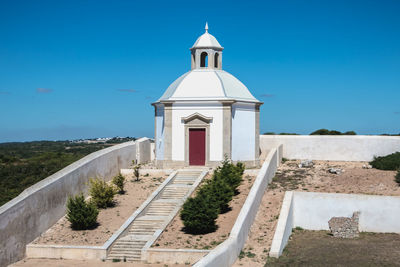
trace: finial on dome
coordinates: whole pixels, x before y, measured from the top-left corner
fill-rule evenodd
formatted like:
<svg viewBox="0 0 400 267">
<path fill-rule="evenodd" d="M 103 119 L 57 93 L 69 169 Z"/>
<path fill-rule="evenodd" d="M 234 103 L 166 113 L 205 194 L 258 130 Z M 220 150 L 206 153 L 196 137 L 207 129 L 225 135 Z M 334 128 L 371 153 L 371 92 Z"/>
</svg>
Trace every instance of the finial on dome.
<svg viewBox="0 0 400 267">
<path fill-rule="evenodd" d="M 208 22 L 206 22 L 205 28 L 205 32 L 208 33 Z"/>
</svg>

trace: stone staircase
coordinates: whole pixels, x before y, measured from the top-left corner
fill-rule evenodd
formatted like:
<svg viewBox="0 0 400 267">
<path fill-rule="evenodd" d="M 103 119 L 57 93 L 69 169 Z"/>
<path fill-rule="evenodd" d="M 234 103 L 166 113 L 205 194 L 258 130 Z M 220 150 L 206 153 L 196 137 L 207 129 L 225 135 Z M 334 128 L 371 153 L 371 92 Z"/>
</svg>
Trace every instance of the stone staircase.
<svg viewBox="0 0 400 267">
<path fill-rule="evenodd" d="M 179 170 L 171 182 L 163 189 L 158 198 L 149 203 L 145 211 L 129 225 L 128 229 L 125 235 L 117 239 L 114 243 L 107 257 L 107 260 L 112 260 L 117 259 L 123 261 L 140 261 L 142 250 L 145 245 L 153 236 L 157 230 L 163 230 L 173 218 L 183 204 L 183 200 L 188 196 L 195 182 L 203 172 L 200 170 L 192 170 Z"/>
</svg>

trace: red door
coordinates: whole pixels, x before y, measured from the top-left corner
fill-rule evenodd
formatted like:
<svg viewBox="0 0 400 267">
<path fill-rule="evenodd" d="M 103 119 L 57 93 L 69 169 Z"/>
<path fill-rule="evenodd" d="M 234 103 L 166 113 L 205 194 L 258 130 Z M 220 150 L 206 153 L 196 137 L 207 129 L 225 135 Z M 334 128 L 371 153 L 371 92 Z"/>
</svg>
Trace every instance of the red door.
<svg viewBox="0 0 400 267">
<path fill-rule="evenodd" d="M 205 165 L 205 154 L 206 138 L 205 133 L 206 133 L 205 129 L 189 129 L 189 165 Z"/>
</svg>

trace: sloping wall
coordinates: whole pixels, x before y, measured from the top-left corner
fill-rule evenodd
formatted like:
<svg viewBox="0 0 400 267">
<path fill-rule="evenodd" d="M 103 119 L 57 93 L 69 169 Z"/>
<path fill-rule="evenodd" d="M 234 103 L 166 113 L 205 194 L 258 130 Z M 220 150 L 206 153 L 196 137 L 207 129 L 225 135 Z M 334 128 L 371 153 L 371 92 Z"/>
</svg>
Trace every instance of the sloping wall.
<svg viewBox="0 0 400 267">
<path fill-rule="evenodd" d="M 374 156 L 384 156 L 395 152 L 400 151 L 400 137 L 394 136 L 364 136 L 360 135 L 354 136 L 318 136 L 284 135 L 260 135 L 261 158 L 265 158 L 268 151 L 280 144 L 284 147 L 283 157 L 290 159 L 332 160 L 343 161 L 371 161 Z"/>
<path fill-rule="evenodd" d="M 87 182 L 90 177 L 100 177 L 110 180 L 113 176 L 117 175 L 121 168 L 126 168 L 130 166 L 132 161 L 136 159 L 136 142 L 127 142 L 122 144 L 117 145 L 92 153 L 23 191 L 20 195 L 4 205 L 0 207 L 0 266 L 5 266 L 24 257 L 26 245 L 54 224 L 65 214 L 66 208 L 65 204 L 68 196 L 76 194 L 80 192 L 87 193 Z M 142 143 L 150 146 L 149 142 Z M 144 138 L 140 140 L 145 140 L 148 138 Z M 143 150 L 149 151 L 149 148 Z"/>
</svg>

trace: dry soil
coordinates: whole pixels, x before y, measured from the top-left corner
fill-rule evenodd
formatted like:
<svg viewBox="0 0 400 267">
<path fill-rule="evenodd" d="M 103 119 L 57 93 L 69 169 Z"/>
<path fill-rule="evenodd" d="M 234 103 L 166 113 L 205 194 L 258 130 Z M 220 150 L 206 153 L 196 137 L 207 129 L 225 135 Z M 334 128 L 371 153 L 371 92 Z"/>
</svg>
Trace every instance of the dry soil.
<svg viewBox="0 0 400 267">
<path fill-rule="evenodd" d="M 311 168 L 298 168 L 299 161 L 287 161 L 280 166 L 273 181 L 268 187 L 263 197 L 262 202 L 250 231 L 249 236 L 242 253 L 242 257 L 235 262 L 234 266 L 264 266 L 267 259 L 272 241 L 285 191 L 293 190 L 315 192 L 346 193 L 384 195 L 400 195 L 400 187 L 394 180 L 396 171 L 384 171 L 373 169 L 363 169 L 363 165 L 368 164 L 364 162 L 344 162 L 322 161 L 314 161 L 315 165 Z M 345 171 L 339 175 L 329 173 L 328 168 L 340 168 Z"/>
<path fill-rule="evenodd" d="M 126 176 L 127 181 L 125 185 L 126 194 L 117 194 L 115 197 L 115 206 L 100 210 L 98 217 L 99 226 L 94 229 L 90 230 L 72 230 L 68 221 L 64 215 L 58 222 L 34 241 L 33 244 L 47 244 L 70 245 L 89 245 L 102 246 L 112 235 L 129 217 L 168 176 L 158 177 L 147 176 L 145 175 L 141 176 L 139 181 L 137 181 L 131 176 Z"/>
</svg>

